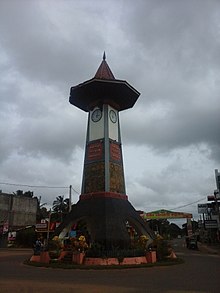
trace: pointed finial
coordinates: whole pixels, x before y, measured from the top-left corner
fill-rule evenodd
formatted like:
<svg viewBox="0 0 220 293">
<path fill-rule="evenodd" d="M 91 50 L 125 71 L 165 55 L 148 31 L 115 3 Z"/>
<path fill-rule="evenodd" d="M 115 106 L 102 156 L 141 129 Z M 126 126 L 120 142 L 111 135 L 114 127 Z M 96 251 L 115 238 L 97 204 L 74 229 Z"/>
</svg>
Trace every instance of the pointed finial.
<svg viewBox="0 0 220 293">
<path fill-rule="evenodd" d="M 104 50 L 103 59 L 104 61 L 106 59 L 106 55 Z"/>
</svg>

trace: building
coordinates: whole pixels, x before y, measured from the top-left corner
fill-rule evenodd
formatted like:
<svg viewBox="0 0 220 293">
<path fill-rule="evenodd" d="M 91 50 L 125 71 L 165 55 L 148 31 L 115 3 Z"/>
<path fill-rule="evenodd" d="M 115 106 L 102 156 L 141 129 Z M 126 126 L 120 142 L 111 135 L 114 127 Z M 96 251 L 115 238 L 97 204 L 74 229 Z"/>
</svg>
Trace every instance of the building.
<svg viewBox="0 0 220 293">
<path fill-rule="evenodd" d="M 200 233 L 200 237 L 205 240 L 203 241 L 212 242 L 220 242 L 220 196 L 219 192 L 220 184 L 220 173 L 217 168 L 215 171 L 216 185 L 217 189 L 215 189 L 212 195 L 208 195 L 207 198 L 208 203 L 206 203 L 198 204 L 198 212 L 200 215 L 199 225 Z"/>
<path fill-rule="evenodd" d="M 17 194 L 11 194 L 0 192 L 0 235 L 8 232 L 9 231 L 13 231 L 25 227 L 29 225 L 36 225 L 36 217 L 37 211 L 38 201 L 37 197 L 33 197 L 33 193 L 29 192 L 17 191 Z"/>
</svg>

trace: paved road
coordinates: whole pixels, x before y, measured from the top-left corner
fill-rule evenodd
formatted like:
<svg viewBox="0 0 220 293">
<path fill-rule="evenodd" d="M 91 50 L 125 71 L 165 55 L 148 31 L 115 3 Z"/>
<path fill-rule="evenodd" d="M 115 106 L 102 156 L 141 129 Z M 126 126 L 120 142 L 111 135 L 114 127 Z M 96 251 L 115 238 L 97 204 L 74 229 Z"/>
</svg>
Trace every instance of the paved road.
<svg viewBox="0 0 220 293">
<path fill-rule="evenodd" d="M 0 250 L 0 293 L 15 293 L 19 292 L 24 293 L 35 292 L 40 293 L 75 292 L 79 293 L 84 292 L 94 293 L 135 292 L 156 292 L 175 293 L 191 292 L 214 293 L 220 292 L 220 256 L 207 254 L 200 251 L 192 251 L 183 247 L 183 243 L 180 240 L 174 243 L 176 253 L 185 260 L 185 264 L 163 267 L 157 267 L 141 268 L 118 270 L 103 270 L 99 271 L 93 270 L 70 270 L 32 267 L 22 264 L 23 260 L 29 258 L 32 252 L 29 250 Z"/>
</svg>

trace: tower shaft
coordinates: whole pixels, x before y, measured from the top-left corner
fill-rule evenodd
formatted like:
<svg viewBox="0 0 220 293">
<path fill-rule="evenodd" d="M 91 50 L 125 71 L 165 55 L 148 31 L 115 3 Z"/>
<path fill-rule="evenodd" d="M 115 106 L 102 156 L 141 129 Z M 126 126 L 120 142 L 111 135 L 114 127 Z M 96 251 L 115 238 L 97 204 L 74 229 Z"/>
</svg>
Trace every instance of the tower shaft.
<svg viewBox="0 0 220 293">
<path fill-rule="evenodd" d="M 107 104 L 102 105 L 96 106 L 89 112 L 88 119 L 88 124 L 86 141 L 84 165 L 82 187 L 81 194 L 82 192 L 81 198 L 95 193 L 106 194 L 117 197 L 125 197 L 125 183 L 123 165 L 122 147 L 121 142 L 119 118 L 119 111 Z"/>
</svg>

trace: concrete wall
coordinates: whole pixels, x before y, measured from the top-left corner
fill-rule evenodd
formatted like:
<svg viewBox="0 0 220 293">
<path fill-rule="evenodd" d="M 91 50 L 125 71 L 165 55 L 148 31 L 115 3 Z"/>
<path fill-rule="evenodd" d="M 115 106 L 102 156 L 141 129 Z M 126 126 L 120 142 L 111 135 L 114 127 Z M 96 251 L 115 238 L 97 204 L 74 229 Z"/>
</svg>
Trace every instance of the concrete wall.
<svg viewBox="0 0 220 293">
<path fill-rule="evenodd" d="M 7 194 L 0 193 L 0 225 L 1 225 L 8 220 L 8 218 L 10 207 L 10 199 L 11 199 L 9 195 Z"/>
<path fill-rule="evenodd" d="M 36 224 L 37 202 L 37 198 L 35 197 L 32 198 L 24 196 L 20 196 L 9 194 L 0 193 L 0 224 L 1 226 L 4 222 L 9 221 L 9 225 L 11 229 L 13 227 L 17 228 Z"/>
</svg>

